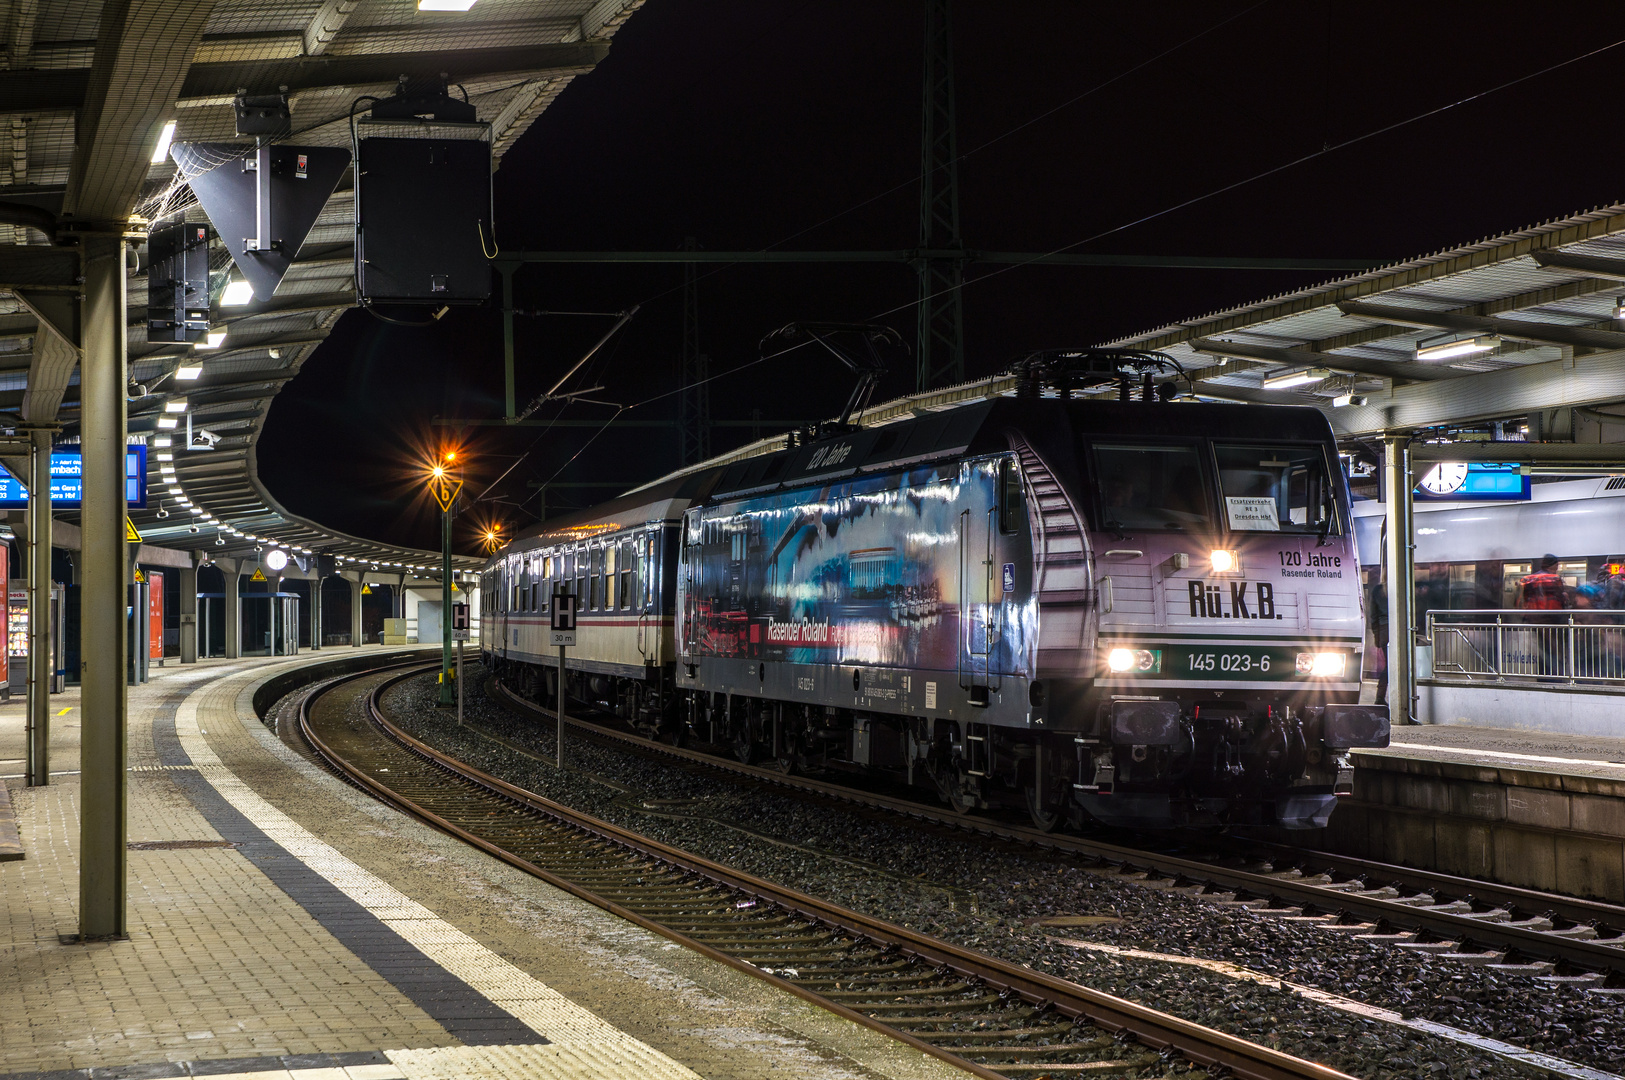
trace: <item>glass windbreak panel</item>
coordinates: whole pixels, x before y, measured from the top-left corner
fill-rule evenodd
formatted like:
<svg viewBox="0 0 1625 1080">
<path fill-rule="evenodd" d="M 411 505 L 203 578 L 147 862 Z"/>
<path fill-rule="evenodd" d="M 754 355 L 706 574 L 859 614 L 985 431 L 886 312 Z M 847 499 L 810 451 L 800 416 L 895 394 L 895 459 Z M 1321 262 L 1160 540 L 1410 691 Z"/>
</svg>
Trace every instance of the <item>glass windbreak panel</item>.
<svg viewBox="0 0 1625 1080">
<path fill-rule="evenodd" d="M 1171 446 L 1095 445 L 1094 454 L 1101 503 L 1103 528 L 1121 530 L 1158 529 L 1191 530 L 1206 526 L 1211 518 L 1198 453 L 1194 447 L 1177 445 Z"/>
<path fill-rule="evenodd" d="M 1324 454 L 1320 447 L 1214 444 L 1226 523 L 1232 531 L 1315 533 L 1336 531 L 1335 498 L 1327 475 Z"/>
</svg>

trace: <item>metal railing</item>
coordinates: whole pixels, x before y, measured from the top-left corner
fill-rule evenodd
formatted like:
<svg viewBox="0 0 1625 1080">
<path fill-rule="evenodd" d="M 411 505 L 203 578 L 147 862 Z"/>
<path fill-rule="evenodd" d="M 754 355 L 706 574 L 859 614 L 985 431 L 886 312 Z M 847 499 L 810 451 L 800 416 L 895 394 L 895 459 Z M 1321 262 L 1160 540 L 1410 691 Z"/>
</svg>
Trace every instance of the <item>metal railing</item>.
<svg viewBox="0 0 1625 1080">
<path fill-rule="evenodd" d="M 1534 611 L 1515 609 L 1478 609 L 1474 610 L 1431 610 L 1426 613 L 1426 635 L 1432 643 L 1432 668 L 1435 676 L 1476 680 L 1554 682 L 1573 684 L 1625 685 L 1625 611 L 1599 610 Z"/>
</svg>

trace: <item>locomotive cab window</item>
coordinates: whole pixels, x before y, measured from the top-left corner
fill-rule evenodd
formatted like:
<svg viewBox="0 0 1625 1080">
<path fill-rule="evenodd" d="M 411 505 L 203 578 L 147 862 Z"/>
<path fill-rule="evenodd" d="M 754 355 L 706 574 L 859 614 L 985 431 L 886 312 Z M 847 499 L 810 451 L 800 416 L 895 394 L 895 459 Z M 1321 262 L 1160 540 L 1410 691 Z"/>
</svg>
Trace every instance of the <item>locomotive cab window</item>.
<svg viewBox="0 0 1625 1080">
<path fill-rule="evenodd" d="M 1336 522 L 1334 495 L 1327 473 L 1324 455 L 1319 447 L 1215 444 L 1215 450 L 1227 526 L 1234 531 L 1317 533 L 1334 531 Z"/>
<path fill-rule="evenodd" d="M 1107 445 L 1097 444 L 1092 451 L 1103 528 L 1118 530 L 1195 530 L 1209 524 L 1210 516 L 1200 457 L 1194 445 Z"/>
<path fill-rule="evenodd" d="M 1022 492 L 1020 471 L 1015 460 L 1006 458 L 999 461 L 999 489 L 998 517 L 1000 533 L 1011 535 L 1018 531 L 1020 506 L 1022 501 Z"/>
</svg>

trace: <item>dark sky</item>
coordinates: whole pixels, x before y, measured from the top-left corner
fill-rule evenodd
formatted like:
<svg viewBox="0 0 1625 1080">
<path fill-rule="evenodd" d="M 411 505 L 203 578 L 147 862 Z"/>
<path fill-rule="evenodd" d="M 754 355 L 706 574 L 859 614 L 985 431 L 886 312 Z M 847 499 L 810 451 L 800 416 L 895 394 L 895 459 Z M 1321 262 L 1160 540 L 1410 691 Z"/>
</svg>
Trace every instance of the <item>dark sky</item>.
<svg viewBox="0 0 1625 1080">
<path fill-rule="evenodd" d="M 1071 0 L 957 4 L 955 10 L 962 233 L 969 248 L 1042 251 L 1090 240 L 1072 250 L 1108 253 L 1399 259 L 1625 198 L 1614 93 L 1625 65 L 1625 44 L 1472 101 L 1466 98 L 1625 38 L 1614 5 L 1300 0 L 1109 5 Z M 496 178 L 496 232 L 506 250 L 675 250 L 691 235 L 704 249 L 898 249 L 917 243 L 923 4 L 829 0 L 652 0 L 617 34 L 607 61 L 568 88 L 507 155 Z M 502 416 L 501 318 L 495 307 L 456 310 L 430 329 L 392 327 L 352 310 L 276 400 L 259 445 L 261 477 L 288 509 L 354 534 L 433 549 L 439 530 L 405 467 L 444 431 L 432 418 Z M 964 296 L 968 376 L 991 374 L 1033 347 L 1088 345 L 1320 280 L 1331 274 L 1033 267 L 1002 272 L 973 265 Z M 699 287 L 701 341 L 716 373 L 755 361 L 763 334 L 791 320 L 887 321 L 913 342 L 916 278 L 903 264 L 709 269 Z M 681 344 L 681 266 L 534 266 L 515 277 L 519 307 L 608 313 L 643 304 L 632 324 L 589 366 L 602 398 L 628 404 L 672 391 Z M 464 448 L 475 492 L 530 451 L 476 516 L 522 526 L 535 518 L 535 481 L 643 481 L 675 468 L 675 433 L 662 427 L 596 429 L 472 428 Z M 712 383 L 714 419 L 812 419 L 837 412 L 852 383 L 837 363 L 802 352 Z M 606 316 L 518 319 L 518 383 L 521 402 L 547 388 L 611 323 Z M 608 498 L 614 489 L 549 490 L 549 511 Z M 1331 151 L 1218 196 L 1162 212 L 1330 146 Z M 913 389 L 906 357 L 880 389 L 883 398 Z M 748 427 L 716 428 L 714 451 L 751 438 Z M 607 418 L 611 409 L 579 404 L 562 415 L 576 421 Z M 1457 102 L 1454 107 L 1337 150 L 1339 144 Z M 670 398 L 628 415 L 669 421 Z M 459 527 L 458 548 L 473 551 L 472 530 Z"/>
</svg>

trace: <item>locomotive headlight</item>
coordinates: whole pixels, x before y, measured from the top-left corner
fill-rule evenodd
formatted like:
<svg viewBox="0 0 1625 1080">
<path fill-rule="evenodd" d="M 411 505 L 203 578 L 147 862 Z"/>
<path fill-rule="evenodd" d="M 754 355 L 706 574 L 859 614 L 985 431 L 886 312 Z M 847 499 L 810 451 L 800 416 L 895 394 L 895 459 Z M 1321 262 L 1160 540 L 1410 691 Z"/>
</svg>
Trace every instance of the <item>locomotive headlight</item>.
<svg viewBox="0 0 1625 1080">
<path fill-rule="evenodd" d="M 1160 672 L 1161 658 L 1161 650 L 1115 648 L 1110 651 L 1107 658 L 1107 666 L 1112 673 L 1124 673 L 1153 674 Z"/>
<path fill-rule="evenodd" d="M 1210 561 L 1213 572 L 1218 573 L 1227 573 L 1233 571 L 1237 566 L 1236 552 L 1225 549 L 1215 549 L 1210 552 Z"/>
<path fill-rule="evenodd" d="M 1347 654 L 1340 652 L 1304 652 L 1296 655 L 1296 669 L 1298 673 L 1315 677 L 1340 677 L 1344 675 L 1347 667 Z"/>
</svg>

